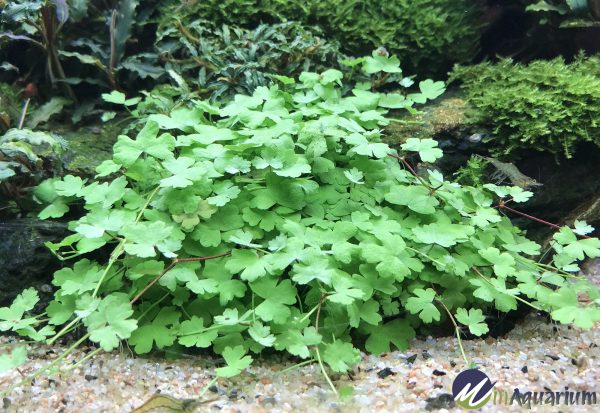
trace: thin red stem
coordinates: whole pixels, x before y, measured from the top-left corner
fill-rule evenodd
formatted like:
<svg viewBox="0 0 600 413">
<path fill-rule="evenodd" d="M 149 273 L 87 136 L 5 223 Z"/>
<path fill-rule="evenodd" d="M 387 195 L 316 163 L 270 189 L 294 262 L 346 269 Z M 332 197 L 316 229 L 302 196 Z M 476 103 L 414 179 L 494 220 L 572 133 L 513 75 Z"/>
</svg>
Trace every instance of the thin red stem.
<svg viewBox="0 0 600 413">
<path fill-rule="evenodd" d="M 222 254 L 211 256 L 199 257 L 181 258 L 177 258 L 173 260 L 169 266 L 158 275 L 139 292 L 130 302 L 131 305 L 136 302 L 147 291 L 155 284 L 169 271 L 175 267 L 178 263 L 187 262 L 203 261 L 207 260 L 220 258 L 228 255 L 232 252 L 230 251 Z"/>
<path fill-rule="evenodd" d="M 554 228 L 556 229 L 560 229 L 560 226 L 541 219 L 535 217 L 530 215 L 513 209 L 503 204 L 499 206 L 501 209 L 505 209 L 516 214 L 523 216 L 530 219 L 541 223 Z"/>
<path fill-rule="evenodd" d="M 560 230 L 560 226 L 541 219 L 535 217 L 530 215 L 513 209 L 501 203 L 499 206 L 500 209 L 505 209 L 516 214 L 523 216 L 527 218 L 541 223 L 556 229 Z M 586 238 L 591 238 L 590 236 L 586 235 L 580 235 L 581 237 Z"/>
<path fill-rule="evenodd" d="M 416 177 L 422 185 L 426 187 L 429 191 L 433 193 L 434 189 L 432 188 L 426 183 L 422 179 L 415 171 L 411 166 L 404 158 L 394 154 L 388 153 L 388 156 L 390 156 L 401 161 L 403 165 L 407 167 L 412 174 L 412 175 Z"/>
</svg>

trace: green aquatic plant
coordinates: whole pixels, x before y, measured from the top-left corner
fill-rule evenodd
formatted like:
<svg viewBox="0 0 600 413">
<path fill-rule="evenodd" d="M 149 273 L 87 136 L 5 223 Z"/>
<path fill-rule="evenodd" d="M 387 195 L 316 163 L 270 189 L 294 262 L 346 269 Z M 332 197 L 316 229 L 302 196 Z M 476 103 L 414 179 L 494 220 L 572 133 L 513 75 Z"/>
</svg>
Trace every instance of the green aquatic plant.
<svg viewBox="0 0 600 413">
<path fill-rule="evenodd" d="M 252 0 L 207 0 L 192 2 L 180 11 L 188 17 L 182 17 L 182 22 L 188 22 L 199 17 L 214 22 L 253 28 L 260 22 L 271 23 L 286 21 L 298 21 L 310 25 L 318 24 L 329 38 L 340 42 L 343 52 L 360 56 L 376 48 L 383 46 L 401 59 L 405 68 L 417 73 L 442 74 L 455 63 L 468 62 L 473 58 L 478 47 L 480 27 L 477 22 L 478 10 L 474 2 L 463 0 L 454 1 L 438 0 L 405 0 L 386 2 L 374 0 L 293 0 L 289 1 L 273 0 L 262 1 Z"/>
<path fill-rule="evenodd" d="M 536 13 L 540 15 L 540 24 L 553 24 L 557 25 L 561 28 L 570 28 L 595 27 L 599 25 L 600 15 L 600 0 L 528 0 L 525 11 Z"/>
<path fill-rule="evenodd" d="M 535 61 L 527 65 L 512 62 L 509 58 L 496 63 L 488 63 L 467 67 L 455 67 L 450 80 L 459 80 L 473 109 L 466 122 L 492 130 L 492 137 L 487 140 L 497 153 L 507 154 L 521 150 L 547 151 L 557 155 L 571 157 L 580 143 L 589 142 L 600 145 L 600 92 L 600 58 L 579 56 L 574 62 L 567 64 L 560 58 L 547 61 Z"/>
<path fill-rule="evenodd" d="M 202 96 L 210 96 L 210 100 L 229 98 L 236 94 L 251 94 L 257 86 L 266 86 L 272 79 L 273 74 L 296 76 L 303 71 L 319 71 L 336 65 L 337 61 L 345 57 L 339 51 L 339 44 L 325 40 L 324 35 L 314 28 L 310 30 L 301 24 L 290 22 L 271 24 L 262 24 L 254 29 L 245 29 L 238 26 L 218 26 L 206 19 L 187 20 L 183 22 L 175 18 L 164 20 L 158 30 L 156 46 L 164 61 L 166 70 L 173 70 L 185 79 L 196 80 Z"/>
<path fill-rule="evenodd" d="M 15 0 L 0 11 L 0 37 L 2 68 L 10 70 L 8 74 L 2 73 L 2 79 L 12 79 L 16 71 L 44 90 L 51 89 L 55 95 L 57 88 L 73 101 L 90 96 L 90 90 L 120 89 L 124 84 L 138 87 L 148 79 L 155 80 L 167 74 L 159 63 L 158 53 L 153 53 L 153 37 L 144 34 L 151 23 L 151 17 L 158 6 L 158 2 L 141 2 L 137 0 L 130 0 L 99 2 L 84 1 L 68 2 L 64 0 Z M 80 106 L 76 119 L 93 108 L 89 100 Z M 136 44 L 137 48 L 131 48 L 130 44 Z M 46 58 L 40 59 L 40 54 Z"/>
<path fill-rule="evenodd" d="M 485 182 L 485 171 L 487 164 L 484 158 L 473 154 L 462 167 L 458 169 L 454 175 L 455 181 L 463 185 L 478 187 L 482 187 Z"/>
<path fill-rule="evenodd" d="M 405 347 L 417 333 L 435 325 L 454 325 L 459 336 L 464 329 L 477 336 L 488 332 L 485 314 L 515 310 L 519 302 L 550 313 L 556 320 L 587 328 L 600 319 L 597 290 L 576 276 L 578 259 L 600 256 L 600 239 L 577 237 L 590 231 L 585 225 L 562 229 L 554 236 L 554 258 L 551 264 L 541 264 L 531 257 L 540 253 L 540 246 L 526 238 L 493 204 L 496 199 L 527 200 L 532 194 L 520 188 L 485 185 L 479 189 L 447 181 L 435 170 L 422 177 L 414 174 L 409 157 L 432 163 L 443 155 L 434 139 L 408 139 L 397 152 L 381 141 L 381 127 L 389 122 L 385 115 L 390 108 L 407 108 L 443 93 L 443 84 L 429 80 L 419 82 L 421 93 L 406 94 L 373 92 L 366 83 L 342 94 L 343 73 L 330 69 L 321 73 L 303 72 L 298 79 L 279 77 L 279 84 L 257 88 L 252 95 L 238 95 L 223 107 L 197 100 L 194 106 L 174 108 L 170 113 L 150 115 L 138 133 L 119 136 L 112 159 L 98 166 L 96 179 L 87 181 L 73 175 L 44 182 L 35 194 L 46 201 L 40 216 L 60 218 L 73 206 L 83 207 L 86 214 L 70 223 L 71 236 L 47 246 L 68 265 L 54 273 L 55 298 L 40 315 L 31 312 L 38 300 L 34 289 L 27 289 L 10 307 L 0 308 L 0 329 L 50 344 L 79 327 L 83 333 L 70 348 L 89 340 L 99 347 L 85 358 L 103 350 L 114 350 L 124 339 L 137 354 L 182 348 L 209 348 L 224 358 L 225 365 L 216 369 L 218 377 L 231 377 L 246 369 L 261 352 L 281 351 L 335 372 L 347 371 L 360 360 L 359 347 L 374 355 Z M 375 67 L 398 71 L 395 58 L 370 57 L 361 62 L 362 69 L 372 73 Z M 63 355 L 32 376 L 59 368 Z M 92 258 L 93 251 L 111 252 L 106 260 Z M 590 303 L 578 303 L 578 293 L 588 293 Z M 1 359 L 4 368 L 22 361 L 21 352 L 13 363 Z"/>
<path fill-rule="evenodd" d="M 36 132 L 29 129 L 10 129 L 4 135 L 0 136 L 0 194 L 6 195 L 8 199 L 18 199 L 24 195 L 24 191 L 30 191 L 43 180 L 53 175 L 52 169 L 60 170 L 60 161 L 59 156 L 66 150 L 66 143 L 63 138 L 55 134 L 44 132 Z"/>
</svg>

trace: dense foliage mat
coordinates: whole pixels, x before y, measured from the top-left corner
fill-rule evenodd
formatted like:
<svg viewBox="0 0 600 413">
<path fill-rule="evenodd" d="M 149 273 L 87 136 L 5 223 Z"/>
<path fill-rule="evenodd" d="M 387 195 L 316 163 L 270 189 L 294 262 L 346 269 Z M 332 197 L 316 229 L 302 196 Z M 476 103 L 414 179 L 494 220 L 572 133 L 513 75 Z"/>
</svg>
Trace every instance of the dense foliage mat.
<svg viewBox="0 0 600 413">
<path fill-rule="evenodd" d="M 578 144 L 588 141 L 600 146 L 600 62 L 600 58 L 579 56 L 574 62 L 567 64 L 560 58 L 548 61 L 535 61 L 527 65 L 514 63 L 509 59 L 502 60 L 496 64 L 488 63 L 467 67 L 455 67 L 451 77 L 461 81 L 473 110 L 469 117 L 468 122 L 491 129 L 493 135 L 490 139 L 490 143 L 498 152 L 506 154 L 519 150 L 546 151 L 571 158 Z"/>
<path fill-rule="evenodd" d="M 97 179 L 87 182 L 75 176 L 45 181 L 35 193 L 46 205 L 40 216 L 59 218 L 71 208 L 83 207 L 85 215 L 69 224 L 73 234 L 50 247 L 60 258 L 74 262 L 54 274 L 55 297 L 43 314 L 31 315 L 38 299 L 35 289 L 26 289 L 10 307 L 0 308 L 0 331 L 11 330 L 35 340 L 51 342 L 82 324 L 87 332 L 74 345 L 89 339 L 105 350 L 113 350 L 124 339 L 138 355 L 157 349 L 176 351 L 182 347 L 210 348 L 223 357 L 227 365 L 216 370 L 221 377 L 234 376 L 251 363 L 253 356 L 271 348 L 330 366 L 333 371 L 345 371 L 360 360 L 359 347 L 375 354 L 406 347 L 415 334 L 430 326 L 455 324 L 457 333 L 464 329 L 477 336 L 487 333 L 486 314 L 515 310 L 519 301 L 548 312 L 558 321 L 587 328 L 600 319 L 597 290 L 576 276 L 578 259 L 600 256 L 600 240 L 584 236 L 592 229 L 579 221 L 573 229 L 565 227 L 554 235 L 552 264 L 541 264 L 529 257 L 540 253 L 540 246 L 528 239 L 492 206 L 496 197 L 521 203 L 533 194 L 520 188 L 486 185 L 482 190 L 449 182 L 433 170 L 424 178 L 411 174 L 407 156 L 431 163 L 443 155 L 434 140 L 407 139 L 399 154 L 379 140 L 388 108 L 404 108 L 439 96 L 445 88 L 441 82 L 421 81 L 419 94 L 373 93 L 365 83 L 343 96 L 341 71 L 328 70 L 320 74 L 305 72 L 297 80 L 279 76 L 280 84 L 259 88 L 251 95 L 240 95 L 222 108 L 201 100 L 163 114 L 150 115 L 135 137 L 121 135 L 114 147 L 114 158 L 99 165 Z M 367 74 L 399 71 L 397 59 L 376 54 L 358 62 Z M 16 365 L 26 356 L 20 348 L 0 360 L 3 369 Z M 112 101 L 131 102 L 115 93 L 105 96 Z M 112 251 L 106 260 L 92 258 L 101 251 Z"/>
<path fill-rule="evenodd" d="M 0 10 L 0 80 L 8 83 L 19 82 L 35 91 L 29 112 L 33 112 L 33 102 L 48 95 L 54 96 L 40 111 L 36 125 L 73 107 L 71 119 L 76 123 L 86 116 L 96 116 L 100 111 L 100 92 L 118 90 L 135 92 L 170 83 L 194 95 L 214 100 L 228 98 L 237 93 L 250 94 L 258 86 L 265 86 L 273 73 L 297 76 L 303 71 L 320 71 L 337 65 L 338 60 L 345 57 L 339 52 L 340 46 L 336 41 L 331 41 L 316 27 L 290 22 L 256 25 L 252 28 L 242 27 L 235 20 L 228 25 L 202 18 L 198 14 L 188 15 L 189 9 L 183 2 L 162 1 L 144 2 L 137 0 L 68 2 L 56 0 L 16 0 Z M 20 110 L 9 115 L 3 108 L 0 112 L 0 128 L 17 125 Z M 48 58 L 40 61 L 40 53 Z"/>
<path fill-rule="evenodd" d="M 210 96 L 211 100 L 222 100 L 237 94 L 250 94 L 259 86 L 264 86 L 271 82 L 273 74 L 296 76 L 303 71 L 321 71 L 338 65 L 338 60 L 346 57 L 339 52 L 340 46 L 337 42 L 325 40 L 324 35 L 315 28 L 310 29 L 296 22 L 289 22 L 270 24 L 262 24 L 253 29 L 224 25 L 218 26 L 206 19 L 183 19 L 183 21 L 164 18 L 158 28 L 156 47 L 161 56 L 167 70 L 173 70 L 180 76 L 199 86 L 201 94 Z"/>
<path fill-rule="evenodd" d="M 453 1 L 441 0 L 398 0 L 387 2 L 375 0 L 268 0 L 206 0 L 193 3 L 190 7 L 182 10 L 189 17 L 183 17 L 182 21 L 191 21 L 200 16 L 208 21 L 254 27 L 261 21 L 270 23 L 291 20 L 300 21 L 309 25 L 316 24 L 322 27 L 328 38 L 339 41 L 344 52 L 355 55 L 362 55 L 377 47 L 386 47 L 390 52 L 399 56 L 405 68 L 413 72 L 441 75 L 455 63 L 471 61 L 477 51 L 479 40 L 478 10 L 474 2 L 462 0 Z"/>
</svg>

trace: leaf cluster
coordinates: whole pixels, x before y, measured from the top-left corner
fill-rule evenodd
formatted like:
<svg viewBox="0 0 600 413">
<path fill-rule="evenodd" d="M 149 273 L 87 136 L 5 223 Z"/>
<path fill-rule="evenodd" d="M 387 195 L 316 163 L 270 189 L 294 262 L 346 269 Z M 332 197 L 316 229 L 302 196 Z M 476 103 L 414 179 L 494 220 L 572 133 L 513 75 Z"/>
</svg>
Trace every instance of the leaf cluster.
<svg viewBox="0 0 600 413">
<path fill-rule="evenodd" d="M 514 63 L 509 59 L 505 59 L 495 64 L 485 63 L 469 67 L 456 66 L 450 78 L 460 80 L 473 110 L 467 122 L 493 130 L 493 137 L 489 141 L 498 153 L 508 154 L 518 150 L 547 151 L 557 155 L 571 157 L 580 143 L 588 141 L 600 146 L 600 124 L 597 120 L 600 115 L 600 59 L 596 57 L 585 58 L 580 55 L 574 62 L 567 64 L 560 58 L 547 61 L 535 61 L 527 65 Z"/>
<path fill-rule="evenodd" d="M 60 328 L 51 341 L 82 324 L 88 329 L 86 336 L 105 350 L 115 349 L 123 339 L 139 354 L 182 347 L 209 348 L 222 355 L 227 365 L 216 372 L 224 378 L 240 373 L 261 351 L 280 351 L 310 361 L 322 361 L 334 371 L 346 371 L 360 360 L 359 346 L 374 354 L 405 348 L 418 331 L 452 321 L 479 336 L 487 331 L 485 314 L 515 310 L 518 300 L 550 313 L 559 321 L 587 328 L 600 319 L 598 291 L 584 282 L 568 282 L 582 258 L 600 256 L 600 242 L 597 238 L 579 239 L 576 234 L 591 230 L 584 222 L 556 233 L 554 266 L 541 265 L 531 258 L 540 250 L 491 205 L 497 197 L 522 202 L 533 194 L 520 188 L 485 185 L 480 189 L 449 182 L 436 170 L 418 180 L 393 157 L 417 156 L 431 163 L 443 155 L 432 139 L 408 139 L 397 153 L 381 141 L 381 128 L 387 124 L 386 112 L 391 108 L 406 108 L 442 93 L 443 85 L 423 80 L 418 94 L 387 94 L 371 90 L 364 84 L 343 94 L 343 73 L 331 68 L 321 73 L 303 72 L 298 79 L 283 78 L 279 84 L 258 87 L 251 95 L 238 95 L 221 107 L 205 101 L 148 116 L 142 129 L 118 138 L 112 159 L 98 166 L 96 179 L 88 181 L 72 176 L 49 180 L 37 189 L 49 201 L 41 217 L 60 217 L 76 204 L 87 212 L 69 225 L 72 234 L 59 243 L 47 244 L 61 259 L 75 261 L 54 274 L 55 297 L 41 317 L 30 316 L 31 292 L 10 307 L 0 309 L 0 328 L 41 340 Z M 393 72 L 394 57 L 373 56 L 359 62 L 363 71 L 372 72 L 377 66 Z M 107 248 L 113 251 L 105 262 L 91 259 L 88 253 Z M 580 292 L 591 298 L 586 305 L 577 300 Z M 128 102 L 124 97 L 113 94 L 108 99 Z"/>
<path fill-rule="evenodd" d="M 55 168 L 60 169 L 60 162 L 59 155 L 66 149 L 66 143 L 60 136 L 45 132 L 35 132 L 29 129 L 9 129 L 4 135 L 0 136 L 0 189 L 12 197 L 18 198 L 21 190 L 35 186 L 45 179 L 52 175 L 50 169 Z"/>
<path fill-rule="evenodd" d="M 257 86 L 266 86 L 271 80 L 273 75 L 297 76 L 303 71 L 320 71 L 336 66 L 338 60 L 345 57 L 339 51 L 339 46 L 335 41 L 331 42 L 324 39 L 324 35 L 315 28 L 310 30 L 298 23 L 290 22 L 271 24 L 262 24 L 253 29 L 224 25 L 220 27 L 205 19 L 181 20 L 163 19 L 159 26 L 156 46 L 162 57 L 166 62 L 165 67 L 173 70 L 184 78 L 197 82 L 204 96 L 210 95 L 211 100 L 223 99 L 238 94 L 251 94 Z"/>
<path fill-rule="evenodd" d="M 600 20 L 600 4 L 595 0 L 585 1 L 587 0 L 527 0 L 526 11 L 539 14 L 540 20 L 540 24 L 551 24 L 559 26 L 561 28 L 572 28 L 593 27 L 597 26 L 597 20 Z"/>
<path fill-rule="evenodd" d="M 5 61 L 1 67 L 13 74 L 26 74 L 29 81 L 43 86 L 49 77 L 51 87 L 59 89 L 73 101 L 89 95 L 91 90 L 111 88 L 117 89 L 124 85 L 141 87 L 145 80 L 155 80 L 166 73 L 159 63 L 159 54 L 152 51 L 153 39 L 148 29 L 152 24 L 151 18 L 159 5 L 155 2 L 141 2 L 134 0 L 100 2 L 89 0 L 70 2 L 62 0 L 36 0 L 32 1 L 16 0 L 0 11 L 0 44 L 8 44 L 0 54 L 0 60 Z M 75 110 L 74 119 L 79 119 L 94 107 L 88 102 Z M 40 64 L 40 54 L 46 56 L 45 66 Z"/>
<path fill-rule="evenodd" d="M 189 16 L 198 16 L 214 22 L 239 25 L 252 28 L 259 22 L 271 23 L 294 20 L 310 25 L 319 25 L 329 38 L 339 41 L 343 52 L 356 56 L 364 55 L 375 48 L 383 46 L 402 59 L 404 67 L 413 72 L 435 75 L 443 74 L 455 63 L 470 61 L 478 48 L 479 28 L 476 21 L 478 12 L 476 6 L 471 1 L 421 0 L 404 0 L 388 2 L 373 0 L 303 0 L 284 1 L 280 0 L 257 1 L 253 0 L 209 0 L 196 2 L 189 9 Z"/>
</svg>

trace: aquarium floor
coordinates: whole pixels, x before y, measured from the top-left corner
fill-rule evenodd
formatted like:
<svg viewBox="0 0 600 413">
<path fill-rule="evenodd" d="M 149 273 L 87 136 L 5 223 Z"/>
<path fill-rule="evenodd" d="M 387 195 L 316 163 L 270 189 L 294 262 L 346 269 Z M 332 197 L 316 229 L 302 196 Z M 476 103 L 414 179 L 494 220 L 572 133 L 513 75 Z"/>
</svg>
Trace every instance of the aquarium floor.
<svg viewBox="0 0 600 413">
<path fill-rule="evenodd" d="M 452 406 L 448 397 L 454 377 L 466 367 L 455 338 L 449 337 L 413 341 L 407 351 L 389 353 L 379 357 L 365 356 L 352 375 L 333 377 L 337 385 L 351 386 L 355 392 L 343 401 L 338 401 L 332 394 L 317 364 L 280 372 L 291 366 L 292 362 L 272 359 L 259 361 L 246 373 L 231 380 L 221 380 L 201 397 L 213 402 L 198 407 L 197 412 L 373 412 L 464 411 Z M 181 399 L 196 398 L 214 375 L 214 362 L 194 355 L 174 361 L 134 358 L 125 350 L 119 353 L 99 354 L 65 374 L 38 377 L 33 385 L 18 387 L 3 400 L 3 409 L 7 412 L 129 412 L 142 404 L 157 392 Z M 585 331 L 549 324 L 531 315 L 504 338 L 464 341 L 465 350 L 471 362 L 476 363 L 493 380 L 497 381 L 496 387 L 512 392 L 515 387 L 523 391 L 563 391 L 566 385 L 571 390 L 600 391 L 600 327 Z M 17 371 L 0 375 L 0 387 L 4 389 L 58 356 L 63 348 L 56 346 L 30 345 L 30 361 Z M 530 411 L 594 411 L 582 406 L 533 407 Z M 82 347 L 67 357 L 66 364 L 73 364 L 92 349 Z M 503 407 L 501 411 L 524 411 L 521 406 Z M 497 407 L 487 404 L 481 411 L 500 411 Z M 0 336 L 0 343 L 4 344 L 14 339 Z M 5 352 L 8 346 L 0 345 L 0 353 Z M 162 410 L 181 413 L 185 410 Z M 148 412 L 161 412 L 159 408 Z"/>
</svg>

